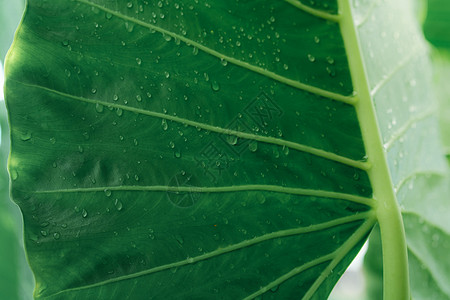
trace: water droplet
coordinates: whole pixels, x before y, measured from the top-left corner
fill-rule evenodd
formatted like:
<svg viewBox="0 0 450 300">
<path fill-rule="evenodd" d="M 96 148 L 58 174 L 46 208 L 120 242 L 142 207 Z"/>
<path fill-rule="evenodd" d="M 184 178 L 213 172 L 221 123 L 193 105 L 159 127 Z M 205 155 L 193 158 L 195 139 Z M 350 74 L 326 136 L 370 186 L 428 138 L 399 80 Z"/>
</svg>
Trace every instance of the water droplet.
<svg viewBox="0 0 450 300">
<path fill-rule="evenodd" d="M 88 216 L 88 212 L 84 209 L 82 211 L 82 217 L 85 218 Z"/>
<path fill-rule="evenodd" d="M 13 181 L 17 180 L 19 176 L 17 171 L 13 169 L 13 170 L 10 171 L 11 178 Z"/>
<path fill-rule="evenodd" d="M 120 108 L 117 108 L 116 111 L 116 115 L 120 117 L 121 115 L 122 117 L 123 112 L 124 111 Z"/>
<path fill-rule="evenodd" d="M 27 131 L 21 135 L 21 140 L 23 141 L 27 141 L 31 139 L 32 135 L 30 131 Z"/>
<path fill-rule="evenodd" d="M 328 56 L 326 59 L 329 64 L 334 64 L 335 62 L 335 61 L 332 57 Z"/>
<path fill-rule="evenodd" d="M 166 119 L 162 119 L 161 123 L 162 125 L 163 130 L 166 131 L 168 128 L 168 124 Z"/>
<path fill-rule="evenodd" d="M 361 178 L 360 177 L 359 173 L 354 173 L 353 178 L 356 182 L 357 181 Z"/>
<path fill-rule="evenodd" d="M 170 77 L 170 73 L 166 71 L 163 73 L 165 74 L 165 78 L 169 78 Z"/>
<path fill-rule="evenodd" d="M 136 181 L 139 181 L 139 176 L 136 174 L 134 177 Z"/>
<path fill-rule="evenodd" d="M 283 146 L 282 149 L 283 154 L 287 156 L 289 153 L 289 147 L 285 146 Z"/>
<path fill-rule="evenodd" d="M 120 98 L 119 97 L 116 93 L 113 97 L 113 100 L 116 101 Z"/>
<path fill-rule="evenodd" d="M 315 36 L 314 39 L 315 43 L 318 43 L 316 44 L 320 43 L 320 38 L 317 36 Z"/>
<path fill-rule="evenodd" d="M 227 66 L 228 62 L 228 61 L 222 58 L 221 57 L 221 61 L 220 61 L 223 66 Z"/>
<path fill-rule="evenodd" d="M 138 140 L 136 139 L 133 140 L 135 146 L 138 146 Z"/>
<path fill-rule="evenodd" d="M 231 145 L 236 145 L 238 141 L 238 137 L 234 135 L 228 135 L 226 139 L 227 142 Z"/>
<path fill-rule="evenodd" d="M 213 91 L 218 91 L 220 90 L 220 86 L 218 82 L 216 81 L 212 81 L 211 83 L 211 87 Z"/>
<path fill-rule="evenodd" d="M 65 69 L 65 73 L 67 77 L 70 77 L 71 76 L 71 72 L 67 69 Z"/>
<path fill-rule="evenodd" d="M 121 211 L 123 207 L 123 205 L 121 201 L 117 199 L 115 199 L 114 204 L 117 210 L 117 211 Z"/>
<path fill-rule="evenodd" d="M 48 232 L 45 230 L 41 230 L 40 232 L 43 237 L 44 235 L 44 237 L 48 235 Z"/>
<path fill-rule="evenodd" d="M 56 139 L 54 137 L 50 138 L 50 140 L 51 144 L 55 144 L 56 143 Z"/>
<path fill-rule="evenodd" d="M 309 54 L 307 56 L 309 61 L 311 62 L 315 62 L 316 59 L 313 55 Z"/>
<path fill-rule="evenodd" d="M 95 108 L 98 113 L 102 113 L 104 109 L 104 106 L 102 104 L 98 103 L 97 103 Z"/>
<path fill-rule="evenodd" d="M 136 95 L 136 99 L 139 103 L 140 101 L 141 103 L 142 99 L 141 95 Z"/>
<path fill-rule="evenodd" d="M 133 3 L 132 2 L 128 2 L 127 5 L 128 8 L 132 8 L 133 7 Z"/>
<path fill-rule="evenodd" d="M 196 55 L 197 55 L 199 51 L 197 47 L 193 47 L 193 54 Z"/>
<path fill-rule="evenodd" d="M 256 152 L 258 147 L 258 145 L 256 141 L 253 141 L 249 143 L 248 148 L 251 152 Z"/>
<path fill-rule="evenodd" d="M 53 238 L 56 240 L 60 239 L 60 233 L 56 232 L 53 234 Z"/>
<path fill-rule="evenodd" d="M 180 158 L 181 156 L 181 151 L 177 149 L 174 153 L 174 157 L 176 158 Z"/>
<path fill-rule="evenodd" d="M 289 66 L 286 64 L 284 64 L 283 67 L 286 71 L 287 70 L 289 69 Z"/>
<path fill-rule="evenodd" d="M 78 151 L 81 153 L 85 152 L 84 151 L 83 147 L 80 145 L 78 147 Z"/>
<path fill-rule="evenodd" d="M 96 88 L 92 88 L 91 90 L 92 94 L 94 94 L 98 91 L 97 90 Z"/>
<path fill-rule="evenodd" d="M 111 190 L 107 189 L 105 189 L 104 192 L 107 197 L 111 196 L 112 193 Z"/>
<path fill-rule="evenodd" d="M 142 61 L 140 58 L 136 58 L 136 63 L 139 65 L 141 65 Z"/>
<path fill-rule="evenodd" d="M 112 14 L 110 13 L 106 13 L 105 15 L 106 19 L 110 20 L 112 18 Z"/>
<path fill-rule="evenodd" d="M 132 23 L 125 22 L 125 27 L 127 31 L 131 33 L 134 29 L 134 24 Z"/>
</svg>

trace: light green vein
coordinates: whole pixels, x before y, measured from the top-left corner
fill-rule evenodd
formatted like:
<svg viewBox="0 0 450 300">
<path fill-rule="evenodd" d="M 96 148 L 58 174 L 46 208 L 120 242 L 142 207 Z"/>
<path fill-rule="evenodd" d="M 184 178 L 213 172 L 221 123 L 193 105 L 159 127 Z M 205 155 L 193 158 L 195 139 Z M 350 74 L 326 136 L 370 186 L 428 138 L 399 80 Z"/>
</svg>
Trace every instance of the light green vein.
<svg viewBox="0 0 450 300">
<path fill-rule="evenodd" d="M 390 73 L 385 76 L 374 86 L 370 92 L 371 97 L 374 97 L 379 90 L 387 83 L 401 70 L 409 63 L 414 59 L 418 57 L 418 54 L 422 52 L 424 53 L 424 49 L 421 47 L 412 52 L 412 53 L 401 60 Z"/>
<path fill-rule="evenodd" d="M 387 142 L 383 145 L 385 150 L 389 150 L 395 142 L 405 135 L 406 132 L 415 124 L 429 117 L 433 116 L 436 110 L 436 107 L 433 107 L 433 108 L 426 110 L 410 119 L 401 127 L 393 133 L 389 141 Z"/>
<path fill-rule="evenodd" d="M 415 170 L 415 171 L 411 173 L 405 177 L 394 187 L 394 190 L 397 194 L 403 186 L 409 181 L 415 179 L 419 176 L 432 176 L 445 177 L 448 175 L 444 172 L 443 172 L 436 170 Z"/>
<path fill-rule="evenodd" d="M 354 233 L 344 244 L 332 253 L 320 257 L 301 266 L 295 268 L 279 277 L 275 280 L 243 299 L 248 300 L 253 299 L 265 293 L 271 289 L 274 288 L 284 282 L 308 269 L 328 261 L 331 261 L 329 265 L 323 270 L 318 278 L 309 289 L 303 298 L 304 299 L 310 299 L 324 280 L 328 277 L 331 272 L 337 265 L 356 245 L 371 229 L 375 223 L 375 219 L 372 214 L 370 214 L 367 221 L 360 227 Z"/>
<path fill-rule="evenodd" d="M 374 199 L 354 195 L 328 191 L 308 189 L 285 187 L 273 185 L 239 185 L 233 186 L 211 187 L 179 186 L 137 186 L 115 186 L 101 187 L 81 188 L 46 190 L 36 191 L 36 193 L 44 194 L 57 193 L 77 193 L 104 192 L 105 190 L 114 191 L 137 191 L 160 192 L 189 193 L 225 193 L 249 191 L 263 191 L 287 194 L 319 197 L 343 200 L 375 207 L 376 203 Z"/>
<path fill-rule="evenodd" d="M 289 273 L 284 274 L 272 282 L 265 286 L 260 288 L 259 290 L 244 298 L 243 300 L 249 300 L 254 299 L 259 296 L 267 292 L 276 287 L 287 280 L 305 271 L 306 270 L 331 260 L 336 256 L 334 252 L 327 255 L 322 256 L 303 265 L 295 268 L 288 272 Z"/>
<path fill-rule="evenodd" d="M 372 1 L 371 5 L 367 11 L 367 13 L 359 20 L 355 20 L 355 26 L 358 27 L 362 26 L 365 22 L 367 22 L 374 9 L 379 3 L 381 1 L 372 0 Z"/>
<path fill-rule="evenodd" d="M 287 147 L 296 150 L 304 152 L 343 164 L 363 170 L 367 170 L 370 169 L 370 163 L 363 161 L 358 161 L 316 148 L 277 138 L 257 135 L 224 128 L 190 120 L 176 116 L 141 109 L 94 99 L 85 98 L 68 94 L 45 87 L 16 81 L 17 82 L 26 86 L 39 89 L 67 98 L 93 104 L 100 104 L 109 107 L 118 108 L 123 110 L 158 118 L 164 119 L 191 126 L 213 132 L 226 135 L 235 136 L 239 138 L 247 139 L 269 144 L 272 144 Z"/>
<path fill-rule="evenodd" d="M 123 13 L 113 10 L 107 8 L 92 2 L 84 0 L 75 0 L 75 1 L 86 4 L 104 11 L 124 20 L 132 22 L 136 24 L 159 32 L 177 39 L 186 43 L 222 60 L 225 60 L 231 63 L 262 75 L 290 86 L 315 94 L 331 99 L 353 105 L 357 102 L 357 96 L 346 96 L 325 90 L 309 85 L 300 82 L 280 75 L 276 73 L 229 56 L 186 37 L 168 30 L 123 14 Z"/>
<path fill-rule="evenodd" d="M 297 0 L 285 0 L 285 1 L 298 8 L 310 14 L 320 18 L 335 22 L 339 22 L 340 18 L 340 15 L 330 14 L 320 10 L 315 9 L 304 4 Z"/>
<path fill-rule="evenodd" d="M 148 275 L 170 269 L 192 264 L 234 251 L 255 245 L 260 243 L 274 239 L 281 238 L 303 234 L 324 230 L 346 224 L 370 218 L 373 216 L 373 211 L 362 213 L 344 217 L 323 223 L 311 225 L 307 227 L 303 227 L 290 229 L 269 233 L 225 247 L 194 257 L 188 258 L 184 260 L 163 265 L 146 270 L 114 278 L 88 285 L 68 289 L 60 291 L 47 297 L 55 296 L 63 293 L 93 288 L 105 285 Z"/>
<path fill-rule="evenodd" d="M 376 218 L 372 217 L 365 222 L 341 247 L 334 252 L 335 255 L 333 259 L 326 269 L 324 269 L 320 275 L 309 289 L 302 299 L 303 300 L 308 300 L 312 298 L 317 290 L 321 285 L 328 277 L 336 267 L 344 258 L 358 243 L 362 241 L 365 236 L 366 236 L 376 223 Z"/>
</svg>

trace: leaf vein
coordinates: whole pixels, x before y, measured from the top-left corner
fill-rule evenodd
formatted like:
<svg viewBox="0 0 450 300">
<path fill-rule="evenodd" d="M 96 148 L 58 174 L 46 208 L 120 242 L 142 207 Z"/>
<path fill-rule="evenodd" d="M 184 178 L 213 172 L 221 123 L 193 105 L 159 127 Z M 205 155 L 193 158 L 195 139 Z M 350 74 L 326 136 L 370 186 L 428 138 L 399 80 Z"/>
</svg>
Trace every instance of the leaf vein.
<svg viewBox="0 0 450 300">
<path fill-rule="evenodd" d="M 44 194 L 59 193 L 75 193 L 98 192 L 104 192 L 105 190 L 114 191 L 142 191 L 165 192 L 169 192 L 180 193 L 184 192 L 193 193 L 224 193 L 248 191 L 263 191 L 306 196 L 311 196 L 344 200 L 367 205 L 371 207 L 375 207 L 376 203 L 374 199 L 355 195 L 321 190 L 285 187 L 273 185 L 241 185 L 231 186 L 211 187 L 189 186 L 156 186 L 116 186 L 102 187 L 82 188 L 47 190 L 36 191 L 36 193 Z"/>
<path fill-rule="evenodd" d="M 269 144 L 277 145 L 287 147 L 299 151 L 307 153 L 346 165 L 366 171 L 372 166 L 366 161 L 359 161 L 320 149 L 290 141 L 272 137 L 262 136 L 220 127 L 183 118 L 138 108 L 108 102 L 99 100 L 86 98 L 72 95 L 45 87 L 37 85 L 28 84 L 20 81 L 19 83 L 30 87 L 39 89 L 67 98 L 93 104 L 100 104 L 109 107 L 118 108 L 123 110 L 158 118 L 164 119 L 213 132 L 226 135 L 235 136 L 239 138 L 247 139 Z"/>
<path fill-rule="evenodd" d="M 269 233 L 222 248 L 219 248 L 213 251 L 198 256 L 175 262 L 159 266 L 142 271 L 114 278 L 88 285 L 65 289 L 46 297 L 50 297 L 55 296 L 67 292 L 81 290 L 98 287 L 104 285 L 131 279 L 148 275 L 170 269 L 192 264 L 225 254 L 231 252 L 252 246 L 269 240 L 286 237 L 299 235 L 324 230 L 346 224 L 366 219 L 373 217 L 373 211 L 357 214 L 340 218 L 326 222 L 309 226 L 283 230 L 275 232 Z"/>
<path fill-rule="evenodd" d="M 233 64 L 246 69 L 267 77 L 282 83 L 308 92 L 331 99 L 353 105 L 357 102 L 357 97 L 353 95 L 347 96 L 336 93 L 303 83 L 299 81 L 280 75 L 276 73 L 230 56 L 228 56 L 220 52 L 188 38 L 184 36 L 163 28 L 145 22 L 129 16 L 127 16 L 122 13 L 91 2 L 86 0 L 75 0 L 75 1 L 98 8 L 119 18 L 132 22 L 136 24 L 159 32 L 177 39 L 189 45 L 191 45 L 209 54 L 222 60 L 225 60 Z"/>
</svg>

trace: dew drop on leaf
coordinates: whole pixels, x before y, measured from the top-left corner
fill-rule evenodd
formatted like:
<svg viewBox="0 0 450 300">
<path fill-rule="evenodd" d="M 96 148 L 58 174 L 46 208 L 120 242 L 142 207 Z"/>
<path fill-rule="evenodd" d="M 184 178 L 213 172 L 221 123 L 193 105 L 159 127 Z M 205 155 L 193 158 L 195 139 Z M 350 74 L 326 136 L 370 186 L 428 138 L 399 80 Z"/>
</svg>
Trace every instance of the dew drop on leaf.
<svg viewBox="0 0 450 300">
<path fill-rule="evenodd" d="M 13 170 L 10 171 L 11 178 L 13 181 L 17 180 L 19 176 L 17 171 L 13 169 Z"/>
<path fill-rule="evenodd" d="M 251 152 L 256 152 L 258 147 L 258 145 L 256 141 L 253 141 L 249 143 L 248 148 Z"/>
<path fill-rule="evenodd" d="M 220 90 L 220 86 L 218 82 L 216 81 L 212 81 L 211 83 L 211 87 L 213 91 L 217 91 L 216 92 Z"/>
<path fill-rule="evenodd" d="M 116 208 L 117 211 L 121 211 L 123 207 L 123 205 L 121 201 L 117 199 L 115 199 L 114 204 Z"/>
<path fill-rule="evenodd" d="M 98 113 L 102 113 L 104 109 L 104 106 L 101 104 L 97 103 L 95 108 Z"/>
<path fill-rule="evenodd" d="M 162 128 L 165 132 L 168 128 L 168 124 L 166 119 L 162 119 L 161 124 L 162 124 Z"/>
<path fill-rule="evenodd" d="M 88 212 L 84 209 L 82 211 L 82 217 L 85 218 L 88 216 Z"/>
</svg>

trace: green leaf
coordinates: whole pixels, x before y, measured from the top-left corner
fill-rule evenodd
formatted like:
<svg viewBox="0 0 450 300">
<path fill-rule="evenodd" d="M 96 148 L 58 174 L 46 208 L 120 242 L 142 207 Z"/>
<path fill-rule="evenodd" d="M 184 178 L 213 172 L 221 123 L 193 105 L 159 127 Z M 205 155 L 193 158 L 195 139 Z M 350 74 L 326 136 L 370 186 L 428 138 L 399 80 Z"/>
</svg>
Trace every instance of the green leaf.
<svg viewBox="0 0 450 300">
<path fill-rule="evenodd" d="M 393 299 L 409 298 L 405 238 L 394 191 L 398 191 L 401 204 L 413 208 L 405 197 L 414 178 L 419 195 L 434 196 L 424 184 L 439 185 L 447 171 L 439 143 L 434 105 L 421 100 L 429 97 L 429 68 L 424 45 L 415 24 L 413 10 L 406 1 L 379 4 L 363 0 L 351 13 L 349 1 L 324 1 L 310 7 L 296 0 L 266 2 L 219 1 L 211 3 L 190 1 L 180 3 L 135 1 L 29 1 L 27 11 L 7 61 L 6 96 L 11 125 L 12 150 L 9 162 L 13 197 L 24 213 L 25 238 L 30 264 L 36 277 L 35 298 L 95 299 L 150 298 L 229 299 L 278 298 L 325 299 L 364 242 L 377 220 L 380 225 L 386 265 L 386 297 Z M 405 219 L 408 243 L 417 243 L 418 259 L 423 251 L 420 236 L 408 232 L 423 225 L 413 217 Z M 438 284 L 445 281 L 446 271 L 439 270 Z M 427 263 L 442 253 L 429 253 Z M 423 170 L 435 174 L 433 178 L 421 175 Z"/>
</svg>

